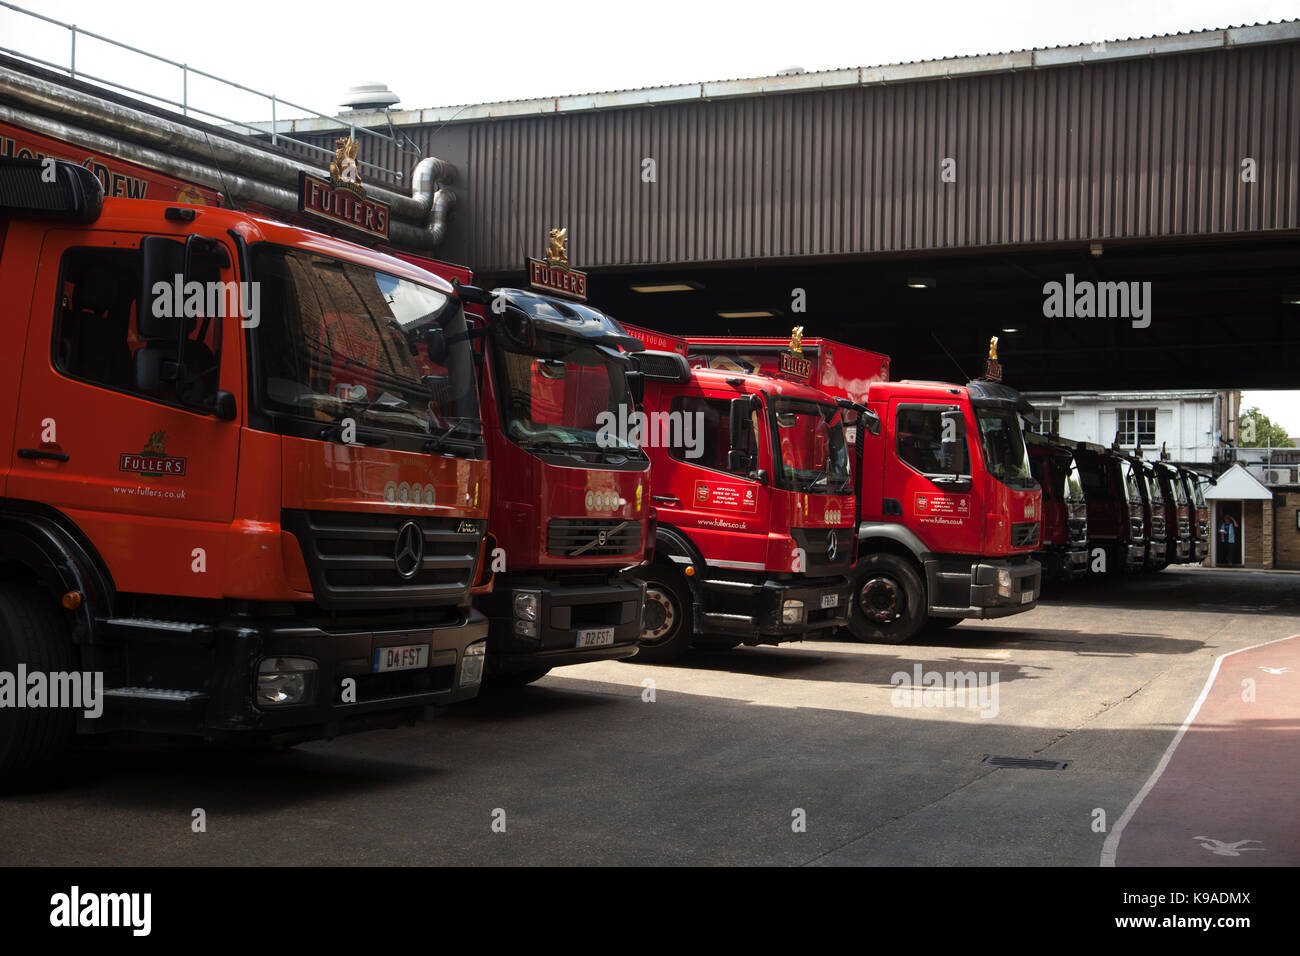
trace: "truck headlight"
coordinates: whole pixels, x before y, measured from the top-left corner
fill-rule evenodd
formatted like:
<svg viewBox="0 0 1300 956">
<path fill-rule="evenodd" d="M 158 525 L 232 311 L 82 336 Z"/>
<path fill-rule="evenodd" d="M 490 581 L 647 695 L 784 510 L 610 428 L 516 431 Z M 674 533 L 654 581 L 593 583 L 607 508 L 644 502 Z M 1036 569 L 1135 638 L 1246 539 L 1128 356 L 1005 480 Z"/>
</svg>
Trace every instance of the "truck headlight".
<svg viewBox="0 0 1300 956">
<path fill-rule="evenodd" d="M 787 600 L 783 602 L 782 613 L 782 624 L 797 624 L 802 622 L 804 611 L 804 603 L 800 600 Z"/>
<path fill-rule="evenodd" d="M 461 687 L 476 685 L 482 681 L 487 649 L 487 640 L 480 640 L 467 646 L 464 653 L 459 683 Z"/>
<path fill-rule="evenodd" d="M 516 618 L 525 621 L 537 621 L 540 605 L 540 593 L 535 591 L 514 591 L 512 597 L 513 613 Z"/>
<path fill-rule="evenodd" d="M 256 703 L 261 706 L 274 706 L 304 703 L 311 698 L 318 666 L 315 661 L 301 658 L 264 658 L 259 665 L 256 686 Z"/>
<path fill-rule="evenodd" d="M 1007 569 L 998 569 L 997 574 L 997 591 L 1000 596 L 1008 598 L 1012 597 L 1012 577 L 1011 572 Z"/>
<path fill-rule="evenodd" d="M 516 619 L 514 622 L 514 632 L 518 635 L 536 639 L 538 636 L 538 623 L 535 621 L 522 620 Z"/>
</svg>

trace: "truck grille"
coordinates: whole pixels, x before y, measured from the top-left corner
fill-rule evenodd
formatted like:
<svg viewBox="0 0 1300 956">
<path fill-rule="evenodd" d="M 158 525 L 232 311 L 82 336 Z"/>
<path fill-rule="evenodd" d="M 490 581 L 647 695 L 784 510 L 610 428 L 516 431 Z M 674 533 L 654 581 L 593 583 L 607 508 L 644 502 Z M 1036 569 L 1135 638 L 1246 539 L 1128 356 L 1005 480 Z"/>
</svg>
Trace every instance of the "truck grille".
<svg viewBox="0 0 1300 956">
<path fill-rule="evenodd" d="M 558 556 L 572 556 L 585 557 L 627 555 L 637 553 L 641 545 L 641 524 L 635 519 L 567 519 L 552 519 L 547 525 L 547 553 Z"/>
<path fill-rule="evenodd" d="M 1029 547 L 1037 544 L 1039 539 L 1039 522 L 1028 522 L 1013 523 L 1011 533 L 1011 546 L 1016 547 Z"/>
<path fill-rule="evenodd" d="M 1165 518 L 1160 514 L 1153 515 L 1151 524 L 1152 536 L 1155 539 L 1163 539 L 1166 534 L 1166 529 Z"/>
<path fill-rule="evenodd" d="M 386 608 L 460 604 L 468 601 L 479 549 L 486 527 L 486 521 L 407 514 L 379 514 L 285 509 L 282 513 L 282 526 L 297 537 L 305 559 L 317 603 L 325 609 Z M 410 522 L 422 531 L 423 557 L 408 579 L 398 572 L 397 549 L 399 532 Z"/>
<path fill-rule="evenodd" d="M 790 532 L 797 547 L 803 549 L 805 559 L 804 574 L 832 573 L 849 565 L 852 553 L 854 530 L 847 527 L 834 529 L 814 528 L 792 528 Z M 834 538 L 833 558 L 831 543 Z"/>
</svg>

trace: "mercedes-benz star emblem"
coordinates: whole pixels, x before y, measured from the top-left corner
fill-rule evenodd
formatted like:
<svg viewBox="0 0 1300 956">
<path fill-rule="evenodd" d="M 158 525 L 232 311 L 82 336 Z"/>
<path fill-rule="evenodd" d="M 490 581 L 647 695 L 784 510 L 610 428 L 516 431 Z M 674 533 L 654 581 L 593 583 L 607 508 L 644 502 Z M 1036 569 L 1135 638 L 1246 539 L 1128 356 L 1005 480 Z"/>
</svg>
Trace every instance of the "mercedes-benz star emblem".
<svg viewBox="0 0 1300 956">
<path fill-rule="evenodd" d="M 400 577 L 407 581 L 413 578 L 421 568 L 423 559 L 424 541 L 422 528 L 415 521 L 409 521 L 402 525 L 397 534 L 394 556 L 396 570 Z"/>
<path fill-rule="evenodd" d="M 835 532 L 833 529 L 828 531 L 827 536 L 827 555 L 828 561 L 833 562 L 837 559 L 838 546 Z"/>
</svg>

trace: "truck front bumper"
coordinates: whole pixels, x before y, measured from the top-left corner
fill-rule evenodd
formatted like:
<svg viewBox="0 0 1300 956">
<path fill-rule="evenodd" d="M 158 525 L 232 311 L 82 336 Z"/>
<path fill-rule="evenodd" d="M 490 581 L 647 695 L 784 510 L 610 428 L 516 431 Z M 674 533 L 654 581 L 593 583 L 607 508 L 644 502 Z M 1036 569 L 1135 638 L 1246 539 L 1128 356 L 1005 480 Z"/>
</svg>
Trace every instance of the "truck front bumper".
<svg viewBox="0 0 1300 956">
<path fill-rule="evenodd" d="M 247 737 L 313 739 L 413 721 L 434 709 L 476 696 L 480 686 L 483 656 L 465 653 L 475 643 L 484 651 L 488 628 L 486 617 L 470 608 L 456 608 L 437 625 L 328 628 L 324 625 L 290 625 L 234 620 L 212 626 L 193 639 L 162 642 L 139 637 L 129 643 L 125 656 L 127 664 L 105 695 L 105 712 L 94 731 L 123 729 L 205 736 L 209 738 Z M 380 671 L 382 650 L 397 647 L 428 648 L 408 654 L 421 662 L 419 667 Z M 289 676 L 267 683 L 271 673 Z M 270 702 L 279 695 L 285 703 Z"/>
<path fill-rule="evenodd" d="M 601 660 L 624 659 L 635 655 L 641 631 L 645 589 L 642 582 L 617 577 L 605 584 L 576 586 L 555 584 L 542 579 L 507 574 L 496 576 L 493 593 L 479 602 L 489 616 L 488 667 L 490 673 L 519 672 Z M 523 592 L 535 594 L 538 607 L 535 620 L 528 622 L 515 618 L 513 594 Z M 603 641 L 598 645 L 579 646 L 580 639 Z M 534 635 L 520 633 L 521 629 L 533 629 Z"/>
<path fill-rule="evenodd" d="M 1192 543 L 1189 539 L 1183 538 L 1179 538 L 1176 542 L 1175 550 L 1176 558 L 1176 563 L 1186 563 L 1190 560 L 1192 552 Z"/>
<path fill-rule="evenodd" d="M 1208 542 L 1199 538 L 1194 545 L 1195 561 L 1199 563 L 1204 561 L 1208 555 Z"/>
<path fill-rule="evenodd" d="M 1039 561 L 1045 577 L 1057 580 L 1072 580 L 1086 575 L 1088 568 L 1088 550 L 1084 547 L 1077 547 L 1070 549 L 1064 546 L 1056 546 L 1034 553 L 1035 559 Z"/>
<path fill-rule="evenodd" d="M 933 617 L 990 619 L 1012 615 L 1035 607 L 1041 593 L 1042 566 L 1029 555 L 1000 559 L 946 557 L 925 561 L 928 591 L 932 599 L 928 614 Z"/>
<path fill-rule="evenodd" d="M 697 634 L 726 634 L 740 637 L 745 644 L 773 644 L 799 639 L 812 632 L 843 626 L 847 623 L 853 591 L 851 582 L 845 577 L 744 580 L 730 580 L 741 575 L 728 575 L 727 579 L 701 581 L 701 604 L 696 607 L 695 628 Z"/>
<path fill-rule="evenodd" d="M 1147 541 L 1146 563 L 1151 564 L 1162 564 L 1166 562 L 1167 544 L 1165 541 Z"/>
</svg>

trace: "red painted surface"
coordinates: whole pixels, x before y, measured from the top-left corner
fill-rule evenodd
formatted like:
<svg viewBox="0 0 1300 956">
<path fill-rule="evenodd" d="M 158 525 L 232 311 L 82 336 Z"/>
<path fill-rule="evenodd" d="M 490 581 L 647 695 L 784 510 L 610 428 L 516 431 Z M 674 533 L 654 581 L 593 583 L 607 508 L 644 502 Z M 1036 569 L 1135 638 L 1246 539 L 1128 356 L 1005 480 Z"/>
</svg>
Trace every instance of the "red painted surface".
<svg viewBox="0 0 1300 956">
<path fill-rule="evenodd" d="M 1224 657 L 1201 705 L 1166 766 L 1119 836 L 1116 866 L 1294 866 L 1300 863 L 1300 635 Z M 1254 702 L 1247 701 L 1246 681 L 1253 681 Z"/>
</svg>

